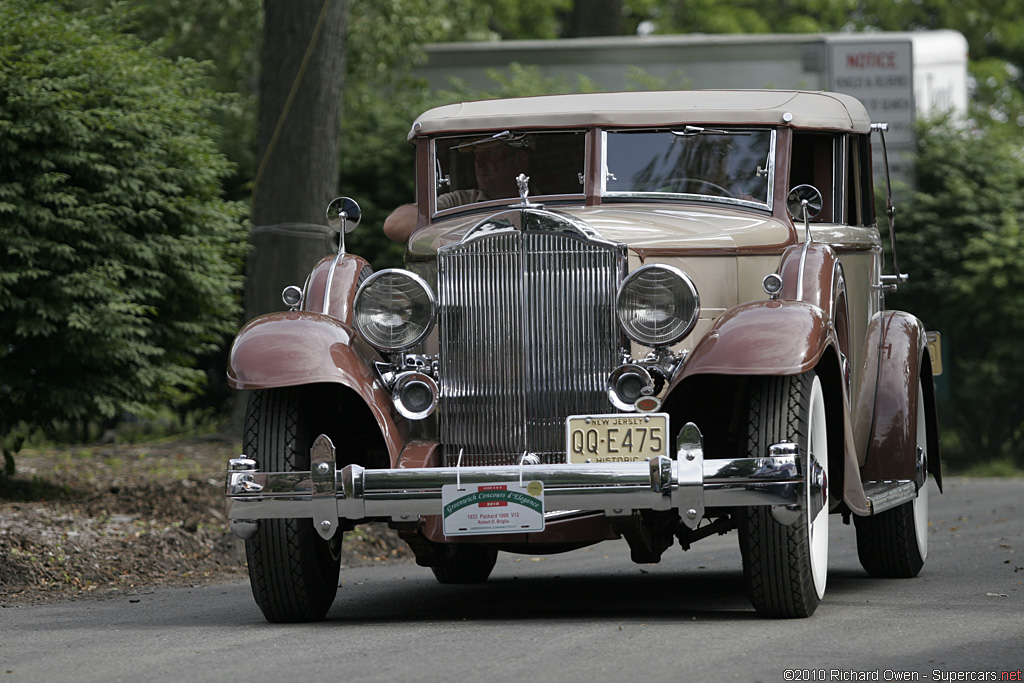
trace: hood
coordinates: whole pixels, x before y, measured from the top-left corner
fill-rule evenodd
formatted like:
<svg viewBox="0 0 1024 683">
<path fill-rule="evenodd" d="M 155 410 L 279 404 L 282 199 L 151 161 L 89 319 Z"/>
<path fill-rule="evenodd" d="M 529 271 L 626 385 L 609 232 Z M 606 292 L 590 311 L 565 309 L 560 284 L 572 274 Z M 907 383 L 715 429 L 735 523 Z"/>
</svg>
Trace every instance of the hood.
<svg viewBox="0 0 1024 683">
<path fill-rule="evenodd" d="M 549 211 L 565 214 L 586 223 L 599 235 L 609 241 L 624 244 L 631 250 L 643 254 L 670 254 L 678 252 L 708 251 L 718 254 L 779 250 L 796 240 L 792 228 L 770 216 L 731 208 L 680 206 L 635 203 L 607 205 L 596 207 L 549 207 Z M 414 259 L 433 256 L 439 248 L 462 240 L 469 230 L 493 214 L 475 213 L 470 216 L 463 216 L 435 223 L 415 233 L 409 244 L 409 256 Z"/>
</svg>

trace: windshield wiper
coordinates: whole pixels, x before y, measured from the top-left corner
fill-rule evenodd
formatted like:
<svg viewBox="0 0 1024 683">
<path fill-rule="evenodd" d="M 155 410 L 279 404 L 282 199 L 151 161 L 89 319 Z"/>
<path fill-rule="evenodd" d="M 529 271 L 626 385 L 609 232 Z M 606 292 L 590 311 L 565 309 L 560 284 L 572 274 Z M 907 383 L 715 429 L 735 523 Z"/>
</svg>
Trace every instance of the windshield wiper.
<svg viewBox="0 0 1024 683">
<path fill-rule="evenodd" d="M 456 145 L 455 149 L 461 151 L 483 145 L 489 145 L 498 142 L 504 142 L 513 147 L 529 147 L 526 134 L 515 135 L 508 131 L 504 131 L 491 136 Z"/>
<path fill-rule="evenodd" d="M 670 132 L 674 135 L 682 137 L 693 136 L 705 134 L 724 135 L 750 135 L 750 131 L 719 129 L 708 129 L 698 126 L 686 125 L 683 130 L 671 130 Z"/>
</svg>

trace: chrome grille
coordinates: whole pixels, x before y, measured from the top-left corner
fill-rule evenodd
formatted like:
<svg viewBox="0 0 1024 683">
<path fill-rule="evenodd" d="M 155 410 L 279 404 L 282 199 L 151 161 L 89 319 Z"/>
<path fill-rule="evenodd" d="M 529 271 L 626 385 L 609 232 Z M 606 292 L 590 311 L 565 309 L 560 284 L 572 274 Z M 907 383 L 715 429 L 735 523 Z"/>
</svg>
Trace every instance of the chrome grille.
<svg viewBox="0 0 1024 683">
<path fill-rule="evenodd" d="M 440 434 L 448 464 L 454 464 L 463 448 L 462 465 L 492 465 L 516 463 L 525 451 L 541 456 L 542 462 L 564 462 L 564 420 L 566 415 L 611 412 L 604 383 L 619 361 L 620 336 L 613 308 L 621 259 L 617 247 L 565 233 L 506 231 L 483 235 L 441 250 L 438 257 Z"/>
</svg>

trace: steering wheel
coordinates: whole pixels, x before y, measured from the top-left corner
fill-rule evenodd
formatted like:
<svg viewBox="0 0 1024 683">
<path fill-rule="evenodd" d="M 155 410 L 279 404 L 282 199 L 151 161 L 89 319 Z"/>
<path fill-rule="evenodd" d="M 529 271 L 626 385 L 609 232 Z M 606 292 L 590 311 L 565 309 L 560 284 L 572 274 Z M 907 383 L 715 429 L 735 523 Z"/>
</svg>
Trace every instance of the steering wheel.
<svg viewBox="0 0 1024 683">
<path fill-rule="evenodd" d="M 706 180 L 694 178 L 669 178 L 656 192 L 686 192 L 686 188 L 691 185 L 698 189 L 697 194 L 710 194 L 714 196 L 721 196 L 731 198 L 737 198 L 734 194 L 725 188 L 712 182 Z M 698 188 L 709 188 L 715 192 L 700 192 Z"/>
</svg>

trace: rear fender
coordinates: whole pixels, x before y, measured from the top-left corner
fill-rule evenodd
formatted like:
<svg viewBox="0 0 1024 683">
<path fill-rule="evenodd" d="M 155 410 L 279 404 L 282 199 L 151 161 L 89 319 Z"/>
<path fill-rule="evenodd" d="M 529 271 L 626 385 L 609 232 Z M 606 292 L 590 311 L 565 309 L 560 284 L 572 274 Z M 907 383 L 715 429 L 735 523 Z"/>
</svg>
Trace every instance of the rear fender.
<svg viewBox="0 0 1024 683">
<path fill-rule="evenodd" d="M 939 444 L 933 384 L 925 329 L 917 318 L 904 312 L 888 311 L 882 316 L 879 371 L 874 401 L 873 417 L 867 456 L 861 474 L 863 480 L 915 479 L 917 458 L 917 384 L 921 383 L 925 405 L 928 469 L 941 489 L 941 475 Z"/>
<path fill-rule="evenodd" d="M 386 443 L 392 463 L 397 462 L 400 453 L 408 438 L 408 422 L 394 412 L 390 396 L 377 378 L 372 363 L 380 358 L 349 326 L 330 316 L 306 311 L 293 311 L 265 315 L 251 321 L 238 333 L 230 352 L 227 373 L 229 384 L 235 389 L 248 390 L 325 383 L 341 385 L 356 393 L 369 408 Z M 373 428 L 366 425 L 352 425 L 357 429 Z"/>
</svg>

